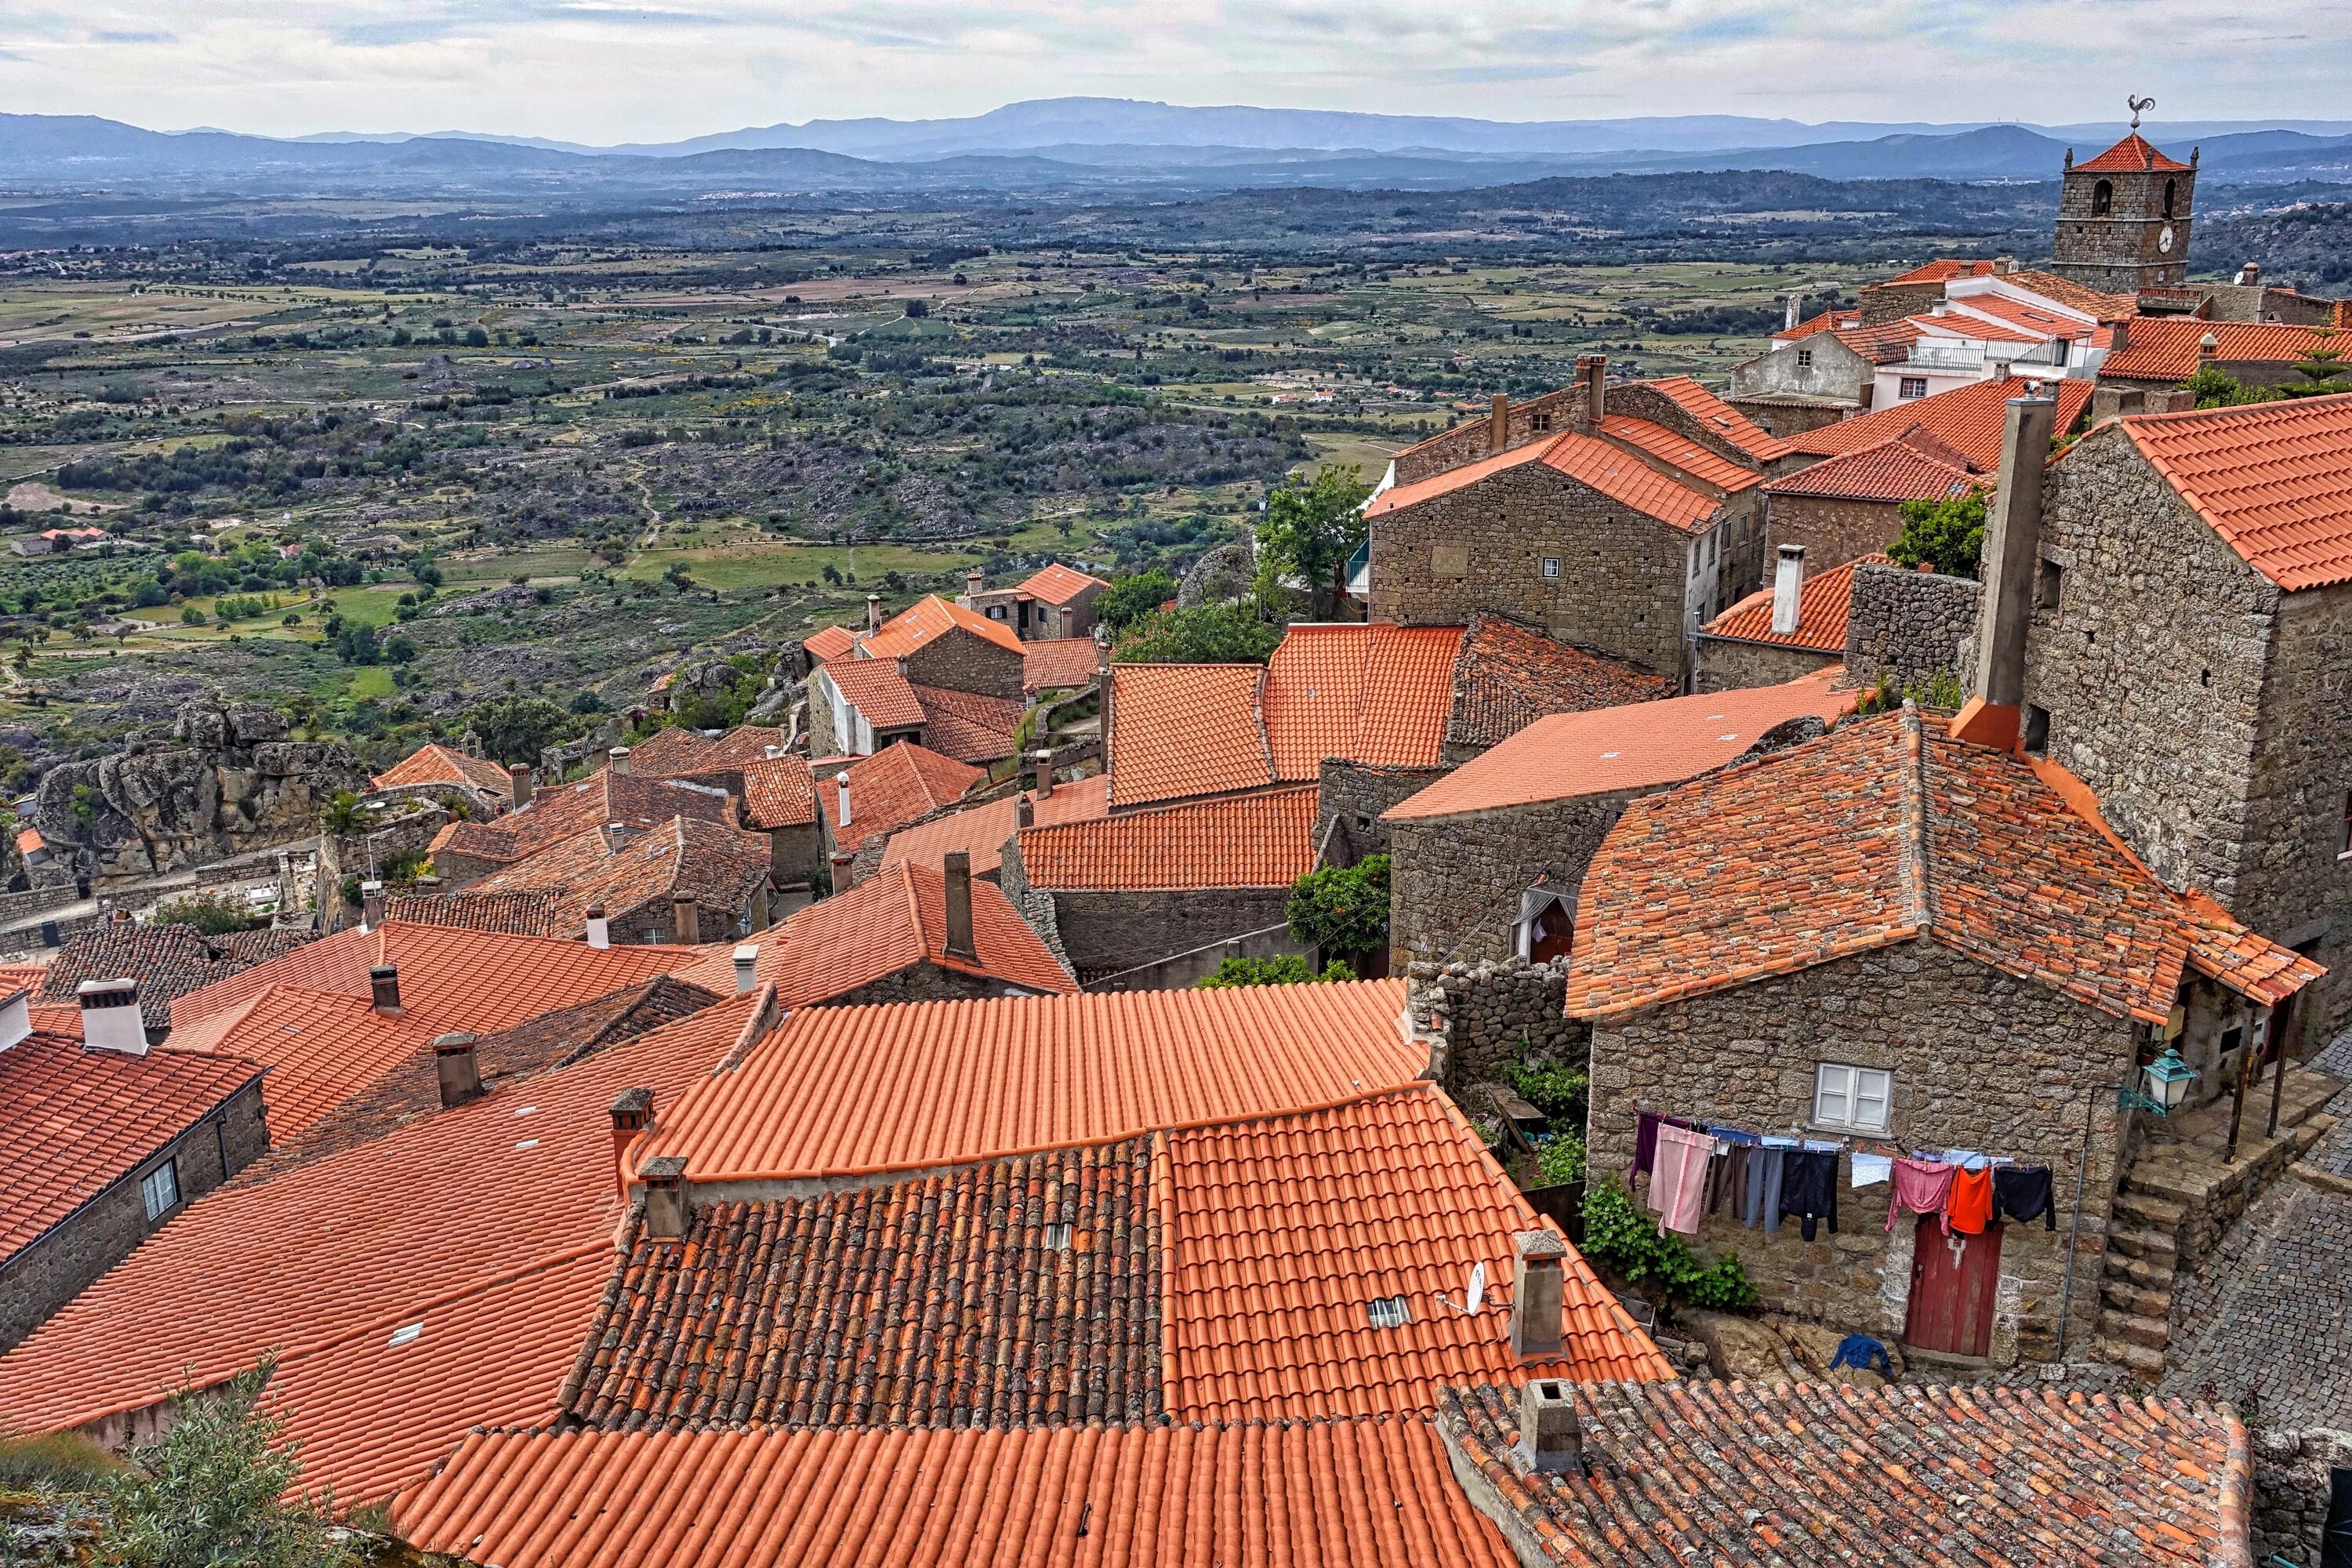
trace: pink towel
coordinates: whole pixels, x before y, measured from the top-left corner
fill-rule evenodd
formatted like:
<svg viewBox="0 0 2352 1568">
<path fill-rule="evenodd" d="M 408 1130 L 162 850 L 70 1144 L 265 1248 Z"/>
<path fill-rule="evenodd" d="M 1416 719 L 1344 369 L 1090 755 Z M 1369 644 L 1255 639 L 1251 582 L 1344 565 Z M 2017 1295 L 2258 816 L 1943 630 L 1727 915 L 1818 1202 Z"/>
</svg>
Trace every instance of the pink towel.
<svg viewBox="0 0 2352 1568">
<path fill-rule="evenodd" d="M 1704 1207 L 1708 1163 L 1713 1153 L 1714 1141 L 1711 1135 L 1663 1124 L 1659 1129 L 1649 1192 L 1649 1205 L 1665 1227 L 1685 1235 L 1697 1234 Z"/>
<path fill-rule="evenodd" d="M 1893 1190 L 1888 1208 L 1885 1228 L 1891 1232 L 1902 1213 L 1942 1214 L 1952 1184 L 1954 1167 L 1948 1163 L 1920 1161 L 1904 1157 L 1893 1161 Z"/>
</svg>

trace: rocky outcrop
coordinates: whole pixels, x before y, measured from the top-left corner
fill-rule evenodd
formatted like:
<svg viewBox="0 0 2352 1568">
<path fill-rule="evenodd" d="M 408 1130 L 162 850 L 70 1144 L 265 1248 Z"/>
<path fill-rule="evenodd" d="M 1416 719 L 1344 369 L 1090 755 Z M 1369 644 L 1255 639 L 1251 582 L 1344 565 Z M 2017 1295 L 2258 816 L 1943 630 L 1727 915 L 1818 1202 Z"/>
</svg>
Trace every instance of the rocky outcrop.
<svg viewBox="0 0 2352 1568">
<path fill-rule="evenodd" d="M 743 673 L 725 659 L 691 661 L 676 668 L 665 694 L 667 709 L 672 714 L 684 712 L 698 699 L 715 702 L 722 702 L 743 679 Z"/>
<path fill-rule="evenodd" d="M 35 824 L 52 848 L 79 861 L 80 872 L 101 889 L 302 838 L 318 831 L 320 810 L 338 791 L 365 789 L 366 771 L 339 744 L 289 740 L 289 723 L 278 711 L 260 705 L 195 702 L 182 708 L 168 741 L 133 741 L 119 754 L 57 765 L 41 781 Z"/>
<path fill-rule="evenodd" d="M 1256 568 L 1254 537 L 1245 535 L 1208 551 L 1182 576 L 1176 597 L 1180 608 L 1235 603 L 1253 590 Z"/>
</svg>

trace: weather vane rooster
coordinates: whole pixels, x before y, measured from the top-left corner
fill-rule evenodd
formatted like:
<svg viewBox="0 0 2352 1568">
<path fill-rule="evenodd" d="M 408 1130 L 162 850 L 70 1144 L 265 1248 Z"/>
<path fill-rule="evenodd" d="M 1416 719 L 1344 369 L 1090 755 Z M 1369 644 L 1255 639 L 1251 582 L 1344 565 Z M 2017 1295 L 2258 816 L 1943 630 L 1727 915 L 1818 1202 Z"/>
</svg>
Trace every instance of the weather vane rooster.
<svg viewBox="0 0 2352 1568">
<path fill-rule="evenodd" d="M 2135 132 L 2139 128 L 2141 113 L 2156 105 L 2156 100 L 2150 96 L 2145 98 L 2127 95 L 2127 105 L 2131 111 L 2130 128 Z"/>
</svg>

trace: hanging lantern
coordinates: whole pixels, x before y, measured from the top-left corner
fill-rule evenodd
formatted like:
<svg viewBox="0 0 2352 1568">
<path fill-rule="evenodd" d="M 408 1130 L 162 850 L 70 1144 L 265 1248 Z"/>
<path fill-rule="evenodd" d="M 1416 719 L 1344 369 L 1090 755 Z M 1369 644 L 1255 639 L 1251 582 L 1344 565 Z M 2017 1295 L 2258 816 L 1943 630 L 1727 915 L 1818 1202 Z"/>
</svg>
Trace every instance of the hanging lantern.
<svg viewBox="0 0 2352 1568">
<path fill-rule="evenodd" d="M 2143 1090 L 2147 1100 L 2158 1113 L 2168 1116 L 2185 1101 L 2190 1086 L 2200 1075 L 2187 1065 L 2176 1048 L 2168 1048 L 2160 1057 L 2142 1069 Z"/>
</svg>

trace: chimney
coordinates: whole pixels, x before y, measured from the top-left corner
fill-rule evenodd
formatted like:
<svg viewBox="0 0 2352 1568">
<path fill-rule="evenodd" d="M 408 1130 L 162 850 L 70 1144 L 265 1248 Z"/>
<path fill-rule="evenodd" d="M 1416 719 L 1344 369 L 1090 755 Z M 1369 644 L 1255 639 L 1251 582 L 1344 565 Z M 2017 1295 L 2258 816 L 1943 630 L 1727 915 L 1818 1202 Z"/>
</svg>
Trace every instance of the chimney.
<svg viewBox="0 0 2352 1568">
<path fill-rule="evenodd" d="M 969 852 L 961 849 L 948 851 L 944 858 L 945 910 L 946 929 L 944 945 L 947 955 L 971 963 L 978 963 L 973 936 L 971 881 Z"/>
<path fill-rule="evenodd" d="M 1598 427 L 1605 415 L 1605 388 L 1607 360 L 1605 354 L 1579 355 L 1576 363 L 1578 380 L 1583 390 L 1581 422 L 1588 428 Z"/>
<path fill-rule="evenodd" d="M 2234 280 L 2237 285 L 2249 287 L 2259 286 L 2261 270 L 2259 263 L 2250 260 L 2242 265 Z"/>
<path fill-rule="evenodd" d="M 1016 798 L 1016 831 L 1024 830 L 1034 826 L 1034 808 L 1032 795 L 1024 795 Z"/>
<path fill-rule="evenodd" d="M 979 567 L 973 567 L 967 574 L 967 605 L 981 595 L 983 591 L 983 573 Z"/>
<path fill-rule="evenodd" d="M 852 822 L 852 805 L 849 773 L 845 770 L 836 774 L 837 801 L 836 829 L 848 827 Z"/>
<path fill-rule="evenodd" d="M 139 1002 L 137 981 L 130 976 L 113 979 L 84 981 L 76 989 L 81 1009 L 83 1037 L 86 1047 L 144 1057 L 149 1047 Z"/>
<path fill-rule="evenodd" d="M 5 1051 L 27 1037 L 32 1031 L 29 1016 L 29 1005 L 33 990 L 27 986 L 0 1002 L 0 1051 Z M 142 1043 L 145 1040 L 142 1027 Z"/>
<path fill-rule="evenodd" d="M 1992 269 L 1995 276 L 2007 276 L 2012 274 L 2016 269 L 2015 258 L 2007 255 L 1994 258 Z"/>
<path fill-rule="evenodd" d="M 1497 455 L 1507 449 L 1509 443 L 1509 399 L 1507 394 L 1496 393 L 1491 399 L 1487 448 L 1488 456 Z"/>
<path fill-rule="evenodd" d="M 762 878 L 754 886 L 748 910 L 748 928 L 754 931 L 766 929 L 771 923 L 769 913 L 770 884 L 768 879 Z"/>
<path fill-rule="evenodd" d="M 901 654 L 895 657 L 894 663 L 895 673 L 902 679 L 908 679 L 908 660 L 906 655 Z"/>
<path fill-rule="evenodd" d="M 605 908 L 601 905 L 593 905 L 584 911 L 584 934 L 586 945 L 593 949 L 607 949 L 610 945 L 609 926 Z"/>
<path fill-rule="evenodd" d="M 476 1048 L 477 1037 L 473 1033 L 457 1032 L 438 1036 L 433 1042 L 441 1107 L 447 1110 L 481 1097 L 484 1091 Z"/>
<path fill-rule="evenodd" d="M 2210 331 L 2201 336 L 2199 344 L 2199 351 L 2200 361 L 2216 359 L 2219 346 L 2217 335 Z"/>
<path fill-rule="evenodd" d="M 882 624 L 880 595 L 870 592 L 866 597 L 867 630 L 869 634 L 879 632 Z"/>
<path fill-rule="evenodd" d="M 652 1121 L 654 1091 L 648 1088 L 633 1088 L 621 1092 L 613 1103 L 610 1111 L 618 1194 L 625 1201 L 627 1194 L 627 1175 L 626 1152 L 629 1145 Z"/>
<path fill-rule="evenodd" d="M 648 1239 L 683 1239 L 688 1233 L 689 1211 L 685 1178 L 687 1161 L 679 1156 L 663 1156 L 646 1160 L 641 1172 L 646 1189 L 644 1233 Z"/>
<path fill-rule="evenodd" d="M 1800 325 L 1802 320 L 1802 305 L 1804 297 L 1801 292 L 1791 292 L 1787 299 L 1784 313 L 1784 332 L 1792 331 Z"/>
<path fill-rule="evenodd" d="M 526 765 L 514 765 L 509 771 L 510 784 L 510 805 L 512 809 L 520 809 L 529 805 L 533 798 L 534 777 L 532 769 Z"/>
<path fill-rule="evenodd" d="M 2110 330 L 2111 339 L 2109 352 L 2111 356 L 2122 353 L 2128 349 L 2128 321 L 2119 320 L 2111 324 Z"/>
<path fill-rule="evenodd" d="M 632 836 L 632 830 L 629 825 L 624 822 L 615 821 L 607 823 L 601 831 L 607 853 L 617 853 L 625 847 Z"/>
<path fill-rule="evenodd" d="M 1054 788 L 1053 752 L 1049 749 L 1043 749 L 1032 753 L 1034 792 L 1038 799 L 1051 798 Z"/>
<path fill-rule="evenodd" d="M 757 944 L 746 944 L 737 945 L 731 952 L 735 983 L 735 994 L 740 994 L 749 993 L 756 984 L 756 966 L 760 950 Z"/>
<path fill-rule="evenodd" d="M 1774 586 L 1770 630 L 1774 636 L 1790 636 L 1798 630 L 1801 616 L 1801 597 L 1804 574 L 1804 545 L 1784 544 L 1779 545 Z"/>
<path fill-rule="evenodd" d="M 362 928 L 371 931 L 380 928 L 383 921 L 385 899 L 383 885 L 381 881 L 371 880 L 361 883 Z"/>
<path fill-rule="evenodd" d="M 626 775 L 629 771 L 630 747 L 615 745 L 608 750 L 608 768 L 614 775 Z"/>
<path fill-rule="evenodd" d="M 1984 585 L 1974 696 L 1951 726 L 1953 737 L 2005 749 L 2015 747 L 2022 701 L 2027 637 L 2035 600 L 2043 476 L 2054 425 L 2055 400 L 2036 389 L 2028 395 L 2007 399 L 2000 469 L 1987 520 L 1979 576 Z"/>
<path fill-rule="evenodd" d="M 698 900 L 692 893 L 679 892 L 673 895 L 673 941 L 678 944 L 698 945 L 701 940 Z"/>
<path fill-rule="evenodd" d="M 1574 1407 L 1570 1384 L 1561 1380 L 1534 1379 L 1522 1386 L 1517 1457 L 1521 1469 L 1529 1474 L 1581 1473 L 1584 1469 L 1580 1426 Z"/>
<path fill-rule="evenodd" d="M 369 973 L 373 1007 L 379 1012 L 396 1013 L 403 1011 L 397 968 L 390 963 L 371 966 Z"/>
<path fill-rule="evenodd" d="M 1516 1260 L 1511 1306 L 1510 1340 L 1513 1355 L 1523 1359 L 1557 1354 L 1561 1347 L 1564 1241 L 1551 1231 L 1536 1230 L 1514 1232 Z"/>
</svg>

